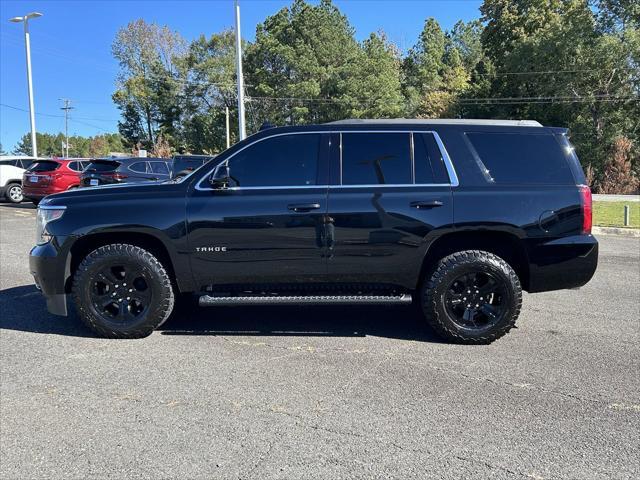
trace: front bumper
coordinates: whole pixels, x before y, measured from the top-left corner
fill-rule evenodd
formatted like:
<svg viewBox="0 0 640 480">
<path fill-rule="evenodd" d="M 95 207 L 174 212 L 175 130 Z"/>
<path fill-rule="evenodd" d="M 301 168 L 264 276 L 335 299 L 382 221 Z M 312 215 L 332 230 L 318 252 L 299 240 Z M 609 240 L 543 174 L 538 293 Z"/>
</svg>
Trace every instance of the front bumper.
<svg viewBox="0 0 640 480">
<path fill-rule="evenodd" d="M 70 275 L 69 255 L 65 248 L 61 247 L 64 245 L 64 238 L 54 237 L 51 242 L 43 245 L 37 245 L 30 251 L 29 264 L 30 272 L 34 278 L 37 288 L 41 291 L 47 302 L 47 308 L 50 313 L 57 315 L 66 316 L 68 312 L 67 307 L 67 295 L 65 289 L 66 282 Z"/>
<path fill-rule="evenodd" d="M 590 281 L 596 271 L 598 260 L 598 241 L 591 235 L 578 235 L 556 239 L 528 247 L 529 267 L 529 286 L 528 290 L 530 293 L 581 287 Z"/>
</svg>

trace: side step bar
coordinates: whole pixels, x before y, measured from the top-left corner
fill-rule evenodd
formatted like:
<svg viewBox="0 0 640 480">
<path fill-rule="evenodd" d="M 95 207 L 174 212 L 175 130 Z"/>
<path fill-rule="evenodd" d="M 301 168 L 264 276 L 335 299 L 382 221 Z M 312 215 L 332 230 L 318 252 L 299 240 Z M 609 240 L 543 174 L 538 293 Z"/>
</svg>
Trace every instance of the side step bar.
<svg viewBox="0 0 640 480">
<path fill-rule="evenodd" d="M 229 306 L 252 305 L 320 305 L 351 304 L 360 305 L 365 304 L 369 305 L 374 304 L 410 304 L 412 301 L 412 296 L 408 294 L 400 295 L 320 295 L 314 296 L 310 295 L 304 296 L 300 295 L 294 296 L 216 296 L 204 295 L 199 298 L 199 306 Z"/>
</svg>

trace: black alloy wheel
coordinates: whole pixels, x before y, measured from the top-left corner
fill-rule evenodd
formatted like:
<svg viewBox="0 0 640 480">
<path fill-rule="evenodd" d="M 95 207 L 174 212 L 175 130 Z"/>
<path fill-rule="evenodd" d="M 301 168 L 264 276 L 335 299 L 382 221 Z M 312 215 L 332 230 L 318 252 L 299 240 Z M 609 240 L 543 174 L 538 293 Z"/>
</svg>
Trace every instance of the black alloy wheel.
<svg viewBox="0 0 640 480">
<path fill-rule="evenodd" d="M 445 306 L 450 316 L 461 328 L 476 329 L 488 329 L 500 321 L 507 309 L 505 305 L 506 291 L 507 286 L 504 281 L 487 272 L 470 272 L 460 276 L 452 282 L 444 297 Z"/>
<path fill-rule="evenodd" d="M 167 271 L 159 260 L 148 251 L 138 246 L 127 244 L 110 244 L 98 248 L 87 255 L 74 273 L 72 291 L 77 312 L 84 323 L 101 336 L 109 338 L 141 338 L 149 335 L 167 319 L 173 310 L 175 298 L 172 283 Z"/>
<path fill-rule="evenodd" d="M 139 266 L 125 261 L 118 264 L 107 265 L 94 275 L 91 292 L 91 304 L 96 314 L 109 321 L 126 324 L 134 322 L 146 314 L 153 299 L 153 292 L 149 285 L 148 274 Z"/>
<path fill-rule="evenodd" d="M 522 304 L 522 291 L 519 279 L 512 267 L 503 259 L 489 252 L 477 250 L 466 250 L 451 254 L 441 259 L 423 283 L 420 293 L 420 303 L 426 320 L 439 335 L 447 340 L 459 343 L 476 344 L 487 344 L 504 335 L 515 326 Z"/>
</svg>

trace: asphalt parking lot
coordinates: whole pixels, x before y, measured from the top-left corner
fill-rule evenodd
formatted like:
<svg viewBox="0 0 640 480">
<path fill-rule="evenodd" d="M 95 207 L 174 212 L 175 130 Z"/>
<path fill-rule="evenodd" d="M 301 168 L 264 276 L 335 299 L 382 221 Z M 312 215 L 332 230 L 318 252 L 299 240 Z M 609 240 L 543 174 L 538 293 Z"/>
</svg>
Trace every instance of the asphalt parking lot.
<svg viewBox="0 0 640 480">
<path fill-rule="evenodd" d="M 27 255 L 35 236 L 35 211 L 28 203 L 17 207 L 0 204 L 0 236 L 0 471 L 2 478 L 256 478 L 317 479 L 336 478 L 638 478 L 640 474 L 640 238 L 601 237 L 601 263 L 594 279 L 580 290 L 526 295 L 518 329 L 491 345 L 474 347 L 442 344 L 409 308 L 216 308 L 182 311 L 150 337 L 142 340 L 107 340 L 94 338 L 74 317 L 51 317 L 28 272 Z"/>
</svg>

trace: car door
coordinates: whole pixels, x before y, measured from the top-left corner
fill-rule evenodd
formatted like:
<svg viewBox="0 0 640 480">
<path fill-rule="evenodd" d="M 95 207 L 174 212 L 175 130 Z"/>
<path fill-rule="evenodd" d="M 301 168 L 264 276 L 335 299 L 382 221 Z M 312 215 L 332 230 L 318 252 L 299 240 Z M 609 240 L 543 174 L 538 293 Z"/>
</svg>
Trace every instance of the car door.
<svg viewBox="0 0 640 480">
<path fill-rule="evenodd" d="M 198 181 L 187 199 L 188 236 L 192 269 L 195 280 L 200 287 L 223 284 L 288 283 L 322 281 L 326 276 L 326 264 L 324 238 L 324 222 L 327 210 L 328 134 L 309 132 L 297 132 L 264 137 L 235 152 L 220 164 L 228 167 L 229 183 L 223 188 L 213 187 L 209 182 L 209 174 Z"/>
<path fill-rule="evenodd" d="M 451 228 L 453 221 L 453 202 L 450 182 L 445 161 L 446 152 L 440 149 L 437 134 L 430 132 L 378 131 L 347 131 L 334 135 L 341 148 L 332 148 L 331 175 L 328 216 L 330 228 L 328 272 L 336 282 L 384 283 L 409 287 L 414 286 L 428 242 L 438 229 Z"/>
</svg>

